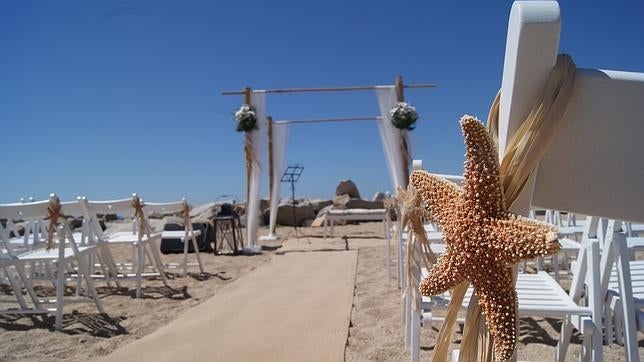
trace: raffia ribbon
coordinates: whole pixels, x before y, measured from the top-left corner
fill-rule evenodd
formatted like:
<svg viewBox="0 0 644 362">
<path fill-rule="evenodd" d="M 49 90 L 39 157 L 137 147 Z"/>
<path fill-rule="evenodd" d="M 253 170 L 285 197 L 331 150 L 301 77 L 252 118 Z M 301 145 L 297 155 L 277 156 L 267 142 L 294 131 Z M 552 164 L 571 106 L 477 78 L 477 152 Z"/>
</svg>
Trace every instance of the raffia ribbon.
<svg viewBox="0 0 644 362">
<path fill-rule="evenodd" d="M 250 132 L 245 132 L 244 149 L 246 170 L 247 200 L 250 193 L 251 178 L 252 172 L 253 167 L 260 167 L 260 165 L 255 154 L 253 144 L 253 140 L 250 133 L 256 131 L 248 131 Z"/>
<path fill-rule="evenodd" d="M 54 235 L 56 231 L 59 224 L 59 219 L 67 217 L 62 213 L 62 206 L 60 200 L 57 196 L 51 196 L 49 202 L 47 209 L 47 215 L 44 220 L 49 220 L 49 224 L 47 228 L 48 235 L 47 246 L 47 250 L 51 250 L 54 245 Z"/>
<path fill-rule="evenodd" d="M 143 209 L 145 205 L 137 195 L 132 195 L 131 205 L 135 211 L 135 217 L 137 221 L 139 230 L 139 235 L 143 236 L 144 234 L 149 236 L 151 232 L 151 228 L 147 222 Z"/>
<path fill-rule="evenodd" d="M 185 228 L 190 228 L 191 226 L 190 213 L 190 209 L 188 204 L 184 199 L 182 209 L 183 220 L 184 218 L 184 224 Z"/>
<path fill-rule="evenodd" d="M 414 238 L 408 237 L 406 248 L 407 258 L 407 284 L 402 295 L 408 295 L 413 302 L 412 306 L 414 310 L 420 309 L 420 298 L 416 298 L 419 294 L 418 287 L 414 283 L 413 271 L 414 267 L 412 262 L 416 243 L 423 252 L 421 253 L 422 263 L 425 268 L 429 269 L 436 263 L 437 259 L 436 255 L 430 250 L 430 243 L 425 231 L 423 223 L 426 212 L 422 205 L 422 198 L 411 184 L 406 190 L 400 187 L 398 189 L 397 197 L 404 206 L 404 210 L 402 222 L 402 228 L 408 228 L 410 237 L 413 232 Z"/>
<path fill-rule="evenodd" d="M 536 101 L 530 112 L 508 144 L 500 167 L 501 181 L 508 208 L 511 209 L 525 187 L 530 176 L 547 150 L 555 136 L 561 120 L 568 110 L 572 96 L 576 67 L 570 56 L 563 54 L 558 56 L 556 65 L 551 73 L 542 97 Z M 477 298 L 473 296 L 469 304 L 466 317 L 469 322 L 465 324 L 459 361 L 493 361 L 492 341 L 481 313 Z M 449 348 L 453 336 L 456 319 L 469 283 L 463 283 L 452 290 L 452 296 L 437 342 L 432 358 L 432 362 L 443 362 L 447 360 Z M 490 110 L 488 118 L 488 129 L 494 141 L 498 146 L 498 133 L 500 101 L 500 90 L 496 96 Z"/>
</svg>

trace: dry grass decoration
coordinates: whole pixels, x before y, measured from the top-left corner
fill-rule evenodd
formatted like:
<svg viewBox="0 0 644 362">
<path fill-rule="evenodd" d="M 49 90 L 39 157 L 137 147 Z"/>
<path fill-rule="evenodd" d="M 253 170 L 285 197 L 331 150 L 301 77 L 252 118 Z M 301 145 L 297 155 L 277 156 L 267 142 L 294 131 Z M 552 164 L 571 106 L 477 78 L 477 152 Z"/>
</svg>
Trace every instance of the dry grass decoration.
<svg viewBox="0 0 644 362">
<path fill-rule="evenodd" d="M 557 253 L 560 249 L 555 226 L 508 213 L 499 176 L 499 165 L 496 148 L 485 126 L 475 118 L 465 115 L 460 122 L 466 145 L 465 186 L 461 187 L 451 182 L 423 171 L 414 171 L 410 177 L 410 183 L 420 194 L 435 219 L 441 227 L 446 244 L 446 252 L 431 269 L 428 276 L 421 282 L 419 288 L 422 295 L 428 296 L 441 294 L 465 282 L 472 284 L 494 342 L 495 357 L 503 362 L 512 358 L 516 345 L 518 325 L 516 291 L 514 287 L 512 266 L 519 261 Z"/>
</svg>

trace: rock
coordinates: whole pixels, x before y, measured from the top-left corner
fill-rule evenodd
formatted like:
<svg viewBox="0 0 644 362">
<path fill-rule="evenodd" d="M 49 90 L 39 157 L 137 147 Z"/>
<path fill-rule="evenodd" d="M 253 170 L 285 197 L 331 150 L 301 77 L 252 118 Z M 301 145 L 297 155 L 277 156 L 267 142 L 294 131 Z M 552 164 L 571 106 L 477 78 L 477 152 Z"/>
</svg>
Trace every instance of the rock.
<svg viewBox="0 0 644 362">
<path fill-rule="evenodd" d="M 372 201 L 364 200 L 357 198 L 351 198 L 346 204 L 345 202 L 345 207 L 348 209 L 379 209 L 384 208 L 384 204 L 383 201 Z"/>
<path fill-rule="evenodd" d="M 343 180 L 342 179 L 336 188 L 336 196 L 347 194 L 352 198 L 360 198 L 360 195 L 357 187 L 353 181 L 349 180 Z"/>
<path fill-rule="evenodd" d="M 303 225 L 306 220 L 315 219 L 316 215 L 313 206 L 309 203 L 305 203 L 297 204 L 293 207 L 293 205 L 283 203 L 278 206 L 277 215 L 277 224 L 288 226 L 299 226 Z M 295 221 L 293 215 L 293 208 L 295 209 Z"/>
<path fill-rule="evenodd" d="M 324 199 L 313 199 L 315 200 L 310 200 L 311 205 L 313 206 L 314 210 L 315 213 L 318 214 L 320 210 L 330 205 L 333 205 L 333 200 Z"/>
<path fill-rule="evenodd" d="M 382 192 L 376 192 L 373 196 L 371 200 L 372 201 L 383 201 L 385 198 L 385 194 Z"/>
<path fill-rule="evenodd" d="M 209 221 L 215 216 L 218 211 L 218 206 L 213 202 L 193 207 L 190 212 L 191 219 L 194 221 Z"/>
</svg>

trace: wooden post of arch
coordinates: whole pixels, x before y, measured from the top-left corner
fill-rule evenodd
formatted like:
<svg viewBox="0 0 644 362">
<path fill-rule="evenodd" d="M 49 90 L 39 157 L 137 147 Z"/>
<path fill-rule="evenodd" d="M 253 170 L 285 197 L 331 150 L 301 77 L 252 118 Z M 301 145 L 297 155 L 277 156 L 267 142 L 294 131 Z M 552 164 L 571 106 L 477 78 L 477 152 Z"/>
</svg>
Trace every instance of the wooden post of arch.
<svg viewBox="0 0 644 362">
<path fill-rule="evenodd" d="M 404 172 L 403 187 L 406 188 L 408 183 L 409 175 L 410 154 L 408 138 L 408 130 L 404 129 L 400 131 L 400 141 L 402 164 L 403 170 Z M 396 96 L 398 102 L 404 102 L 404 85 L 403 81 L 402 76 L 398 76 L 395 82 Z"/>
<path fill-rule="evenodd" d="M 269 205 L 273 204 L 272 203 L 272 199 L 273 195 L 272 191 L 274 186 L 274 158 L 273 151 L 274 153 L 273 144 L 273 121 L 271 116 L 267 116 L 267 123 L 268 145 L 268 151 L 269 173 Z M 272 235 L 276 230 L 269 230 L 269 235 Z"/>
<path fill-rule="evenodd" d="M 248 207 L 250 192 L 250 183 L 252 168 L 253 167 L 252 142 L 249 132 L 245 132 L 245 137 L 244 148 L 245 152 L 246 174 L 246 202 Z M 244 104 L 251 105 L 251 97 L 252 91 L 250 87 L 246 86 L 244 89 Z"/>
</svg>

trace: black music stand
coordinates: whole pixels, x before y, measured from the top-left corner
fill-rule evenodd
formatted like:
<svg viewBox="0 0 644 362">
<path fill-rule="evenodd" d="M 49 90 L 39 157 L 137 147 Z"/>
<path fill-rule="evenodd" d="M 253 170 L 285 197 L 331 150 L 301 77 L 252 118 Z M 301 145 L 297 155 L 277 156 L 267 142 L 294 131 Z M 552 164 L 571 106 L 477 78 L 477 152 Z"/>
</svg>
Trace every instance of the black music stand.
<svg viewBox="0 0 644 362">
<path fill-rule="evenodd" d="M 280 181 L 283 183 L 291 183 L 292 199 L 292 207 L 293 225 L 296 237 L 299 241 L 299 234 L 298 234 L 295 204 L 295 184 L 299 179 L 303 171 L 304 166 L 300 164 L 295 164 L 287 167 L 282 176 Z"/>
</svg>

